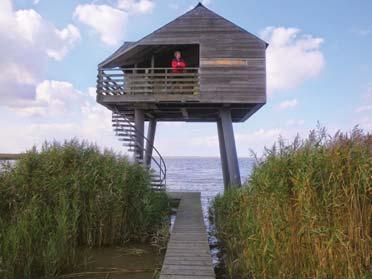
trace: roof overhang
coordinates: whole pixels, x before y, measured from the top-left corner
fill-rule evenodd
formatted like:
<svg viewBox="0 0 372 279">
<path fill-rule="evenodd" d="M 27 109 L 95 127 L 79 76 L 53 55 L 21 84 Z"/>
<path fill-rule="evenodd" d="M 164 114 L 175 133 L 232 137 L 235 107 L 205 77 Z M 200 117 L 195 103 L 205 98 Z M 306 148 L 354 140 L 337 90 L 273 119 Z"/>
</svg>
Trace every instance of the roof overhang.
<svg viewBox="0 0 372 279">
<path fill-rule="evenodd" d="M 147 37 L 154 35 L 159 30 L 165 27 L 170 25 L 177 20 L 187 15 L 196 9 L 205 9 L 209 11 L 214 14 L 216 14 L 208 9 L 200 3 L 196 7 L 189 11 L 155 31 L 151 33 L 143 38 L 135 42 L 125 42 L 121 47 L 105 60 L 98 65 L 99 68 L 112 67 L 117 67 L 126 64 L 135 64 L 138 60 L 139 55 L 147 55 L 154 50 L 154 45 L 146 45 L 145 41 Z M 252 34 L 246 30 L 236 25 L 240 29 L 244 32 L 254 37 L 263 44 L 265 45 L 265 48 L 267 48 L 269 44 L 260 38 Z M 176 43 L 179 45 L 183 44 L 183 42 Z M 228 21 L 228 20 L 218 15 L 220 17 Z M 196 45 L 200 42 L 195 42 Z M 190 44 L 190 42 L 187 43 Z M 158 45 L 160 47 L 162 46 Z"/>
<path fill-rule="evenodd" d="M 142 62 L 145 57 L 150 57 L 159 53 L 166 51 L 180 49 L 187 47 L 191 45 L 195 45 L 198 43 L 192 44 L 188 43 L 184 45 L 182 42 L 178 44 L 160 44 L 154 45 L 138 43 L 134 44 L 126 49 L 116 54 L 118 55 L 113 55 L 100 64 L 99 65 L 100 68 L 108 68 L 119 67 L 123 65 L 131 65 Z"/>
</svg>

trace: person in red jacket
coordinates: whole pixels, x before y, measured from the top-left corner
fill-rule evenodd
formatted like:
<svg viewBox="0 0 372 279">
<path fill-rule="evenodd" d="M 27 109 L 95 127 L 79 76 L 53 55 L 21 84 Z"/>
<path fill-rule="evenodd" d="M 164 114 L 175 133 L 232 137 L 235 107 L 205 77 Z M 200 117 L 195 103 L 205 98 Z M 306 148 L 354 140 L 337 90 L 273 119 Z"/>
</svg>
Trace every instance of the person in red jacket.
<svg viewBox="0 0 372 279">
<path fill-rule="evenodd" d="M 180 73 L 184 72 L 184 68 L 188 66 L 187 65 L 185 61 L 183 59 L 181 53 L 181 51 L 175 51 L 174 56 L 174 57 L 171 64 L 172 66 L 172 72 L 175 73 Z"/>
</svg>

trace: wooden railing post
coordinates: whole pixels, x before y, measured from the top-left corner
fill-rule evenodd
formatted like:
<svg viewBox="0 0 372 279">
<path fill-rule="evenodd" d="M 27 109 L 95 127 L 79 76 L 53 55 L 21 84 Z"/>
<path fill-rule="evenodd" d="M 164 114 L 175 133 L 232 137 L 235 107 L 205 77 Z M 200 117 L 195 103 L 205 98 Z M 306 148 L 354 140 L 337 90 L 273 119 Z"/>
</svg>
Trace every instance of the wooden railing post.
<svg viewBox="0 0 372 279">
<path fill-rule="evenodd" d="M 165 69 L 165 92 L 168 93 L 168 69 Z"/>
</svg>

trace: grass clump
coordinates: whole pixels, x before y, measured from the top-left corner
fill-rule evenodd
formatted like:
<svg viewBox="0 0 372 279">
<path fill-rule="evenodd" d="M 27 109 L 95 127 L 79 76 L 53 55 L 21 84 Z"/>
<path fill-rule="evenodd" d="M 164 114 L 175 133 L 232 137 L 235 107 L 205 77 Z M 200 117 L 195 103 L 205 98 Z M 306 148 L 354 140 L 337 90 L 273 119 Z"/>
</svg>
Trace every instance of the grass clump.
<svg viewBox="0 0 372 279">
<path fill-rule="evenodd" d="M 84 248 L 118 245 L 122 245 L 129 241 L 146 239 L 159 229 L 169 210 L 168 200 L 165 194 L 152 192 L 150 188 L 150 177 L 148 171 L 139 165 L 129 163 L 126 158 L 107 150 L 102 152 L 94 145 L 74 140 L 62 143 L 45 143 L 39 153 L 35 148 L 27 152 L 12 166 L 5 169 L 0 175 L 0 278 L 54 278 L 63 272 L 69 272 L 82 263 L 84 256 Z"/>
<path fill-rule="evenodd" d="M 364 133 L 356 127 L 351 134 L 338 133 L 332 137 L 328 136 L 324 128 L 312 131 L 307 139 L 302 141 L 298 138 L 291 144 L 285 144 L 281 141 L 271 149 L 267 150 L 263 160 L 258 161 L 249 180 L 241 189 L 231 190 L 216 198 L 213 205 L 218 236 L 222 241 L 227 253 L 226 263 L 228 276 L 232 278 L 371 278 L 371 227 L 372 205 L 371 201 L 372 161 L 372 135 Z"/>
</svg>

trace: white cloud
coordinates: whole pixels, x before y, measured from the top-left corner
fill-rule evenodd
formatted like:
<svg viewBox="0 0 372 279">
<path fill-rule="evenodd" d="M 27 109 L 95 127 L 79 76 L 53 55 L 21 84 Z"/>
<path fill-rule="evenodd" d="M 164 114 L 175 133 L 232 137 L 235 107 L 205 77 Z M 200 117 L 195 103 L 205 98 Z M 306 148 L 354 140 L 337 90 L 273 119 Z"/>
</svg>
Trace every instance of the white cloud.
<svg viewBox="0 0 372 279">
<path fill-rule="evenodd" d="M 279 127 L 277 128 L 260 129 L 253 131 L 236 133 L 236 143 L 238 154 L 244 154 L 249 155 L 251 150 L 252 150 L 259 155 L 261 155 L 265 147 L 270 147 L 278 140 L 279 136 L 283 136 L 288 134 L 288 132 Z"/>
<path fill-rule="evenodd" d="M 187 123 L 183 122 L 161 122 L 157 125 L 159 125 L 167 127 L 184 127 L 186 126 L 185 124 Z"/>
<path fill-rule="evenodd" d="M 356 112 L 361 112 L 372 111 L 372 105 L 365 105 L 358 107 L 356 110 Z"/>
<path fill-rule="evenodd" d="M 74 25 L 70 24 L 67 27 L 61 30 L 55 29 L 56 40 L 52 42 L 54 43 L 54 47 L 50 48 L 47 49 L 47 52 L 48 56 L 56 60 L 62 60 L 64 57 L 68 52 L 74 45 L 76 41 L 80 39 L 80 32 Z M 64 42 L 64 45 L 59 45 L 58 47 L 59 42 Z"/>
<path fill-rule="evenodd" d="M 98 33 L 102 42 L 109 45 L 115 45 L 122 41 L 122 39 L 125 33 L 125 26 L 128 20 L 128 14 L 125 12 L 107 5 L 85 4 L 81 4 L 76 7 L 74 12 L 74 16 L 81 22 L 88 26 Z"/>
<path fill-rule="evenodd" d="M 19 152 L 31 147 L 34 143 L 39 146 L 46 140 L 57 140 L 61 141 L 75 137 L 95 142 L 100 146 L 112 147 L 119 151 L 125 151 L 113 133 L 111 125 L 111 112 L 106 108 L 96 103 L 94 96 L 93 97 L 94 88 L 92 87 L 83 92 L 75 88 L 71 83 L 63 81 L 57 81 L 45 80 L 37 85 L 35 100 L 25 100 L 8 110 L 3 107 L 0 109 L 2 116 L 0 123 L 3 133 L 8 136 L 2 138 L 1 152 Z M 6 121 L 7 117 L 12 121 Z"/>
<path fill-rule="evenodd" d="M 372 111 L 372 103 L 371 105 L 372 97 L 372 84 L 368 85 L 365 93 L 363 95 L 362 93 L 363 104 L 356 108 L 355 111 L 355 112 L 359 113 L 363 113 Z"/>
<path fill-rule="evenodd" d="M 363 96 L 364 99 L 369 101 L 372 100 L 372 84 L 370 85 L 369 85 L 367 89 L 365 94 Z"/>
<path fill-rule="evenodd" d="M 11 109 L 20 115 L 25 116 L 39 116 L 60 115 L 65 113 L 73 107 L 79 107 L 82 102 L 83 96 L 81 92 L 75 89 L 71 83 L 58 81 L 52 81 L 46 80 L 37 85 L 35 99 L 28 101 L 20 102 L 16 105 L 14 105 Z"/>
<path fill-rule="evenodd" d="M 211 147 L 218 147 L 219 145 L 218 136 L 216 135 L 212 135 L 214 136 L 193 137 L 189 140 L 189 144 L 193 146 L 202 146 L 210 148 Z"/>
<path fill-rule="evenodd" d="M 298 101 L 295 99 L 291 99 L 293 100 L 286 100 L 280 103 L 278 107 L 283 110 L 286 109 L 296 107 L 298 105 Z"/>
<path fill-rule="evenodd" d="M 79 21 L 89 27 L 99 35 L 102 42 L 108 45 L 116 45 L 122 41 L 125 35 L 128 21 L 130 15 L 143 14 L 147 14 L 152 12 L 155 6 L 154 0 L 118 0 L 116 7 L 104 4 L 100 5 L 92 3 L 90 4 L 80 4 L 75 8 L 74 17 Z"/>
<path fill-rule="evenodd" d="M 298 120 L 294 119 L 291 119 L 287 121 L 286 124 L 288 126 L 300 126 L 304 125 L 305 121 L 302 119 Z"/>
<path fill-rule="evenodd" d="M 155 4 L 152 0 L 118 0 L 117 7 L 122 10 L 127 12 L 130 13 L 147 14 L 152 12 L 154 8 Z"/>
<path fill-rule="evenodd" d="M 207 6 L 211 4 L 212 0 L 202 0 L 201 3 L 205 6 Z"/>
<path fill-rule="evenodd" d="M 291 89 L 297 87 L 303 82 L 319 75 L 325 64 L 325 58 L 320 48 L 324 40 L 321 38 L 302 33 L 300 29 L 295 28 L 275 27 L 268 27 L 261 32 L 262 38 L 270 44 L 267 50 L 267 63 L 268 89 L 269 95 L 276 91 Z"/>
<path fill-rule="evenodd" d="M 270 129 L 259 129 L 254 131 L 244 132 L 235 132 L 235 138 L 236 146 L 238 150 L 238 154 L 244 154 L 244 156 L 249 155 L 249 150 L 254 150 L 259 153 L 263 151 L 264 147 L 270 147 L 278 140 L 279 136 L 285 136 L 290 139 L 294 137 L 296 133 L 291 130 L 285 130 L 281 128 L 272 128 Z M 211 155 L 215 155 L 219 154 L 219 143 L 217 134 L 216 130 L 215 135 L 211 136 L 202 136 L 192 137 L 184 143 L 192 147 L 192 149 L 200 150 L 200 156 Z M 180 146 L 183 142 L 176 145 L 175 147 Z M 168 149 L 166 145 L 164 145 L 165 151 Z M 175 145 L 167 143 L 171 146 Z M 214 153 L 208 153 L 212 151 Z"/>
<path fill-rule="evenodd" d="M 70 24 L 61 30 L 54 27 L 50 22 L 46 21 L 35 10 L 19 10 L 13 13 L 13 17 L 9 25 L 14 28 L 12 30 L 1 30 L 6 32 L 8 36 L 10 31 L 16 32 L 10 36 L 15 35 L 26 41 L 26 43 L 30 44 L 39 48 L 42 48 L 50 58 L 57 60 L 61 60 L 75 44 L 80 38 L 80 34 L 78 29 L 74 25 Z"/>
<path fill-rule="evenodd" d="M 243 145 L 248 146 L 245 144 L 254 144 L 267 142 L 271 143 L 277 140 L 279 136 L 283 133 L 283 130 L 279 128 L 273 128 L 271 129 L 259 129 L 255 131 L 248 133 L 237 133 L 236 136 L 236 140 L 239 145 Z"/>
<path fill-rule="evenodd" d="M 353 30 L 355 34 L 356 33 L 358 35 L 362 36 L 366 36 L 372 33 L 372 29 L 370 28 L 361 28 L 359 29 L 355 29 Z"/>
<path fill-rule="evenodd" d="M 73 48 L 80 37 L 79 30 L 74 26 L 70 24 L 61 29 L 56 28 L 53 24 L 42 18 L 40 14 L 31 9 L 27 10 L 13 10 L 11 1 L 0 0 L 0 61 L 0 85 L 1 89 L 0 100 L 2 105 L 11 105 L 21 100 L 27 99 L 32 100 L 34 97 L 36 84 L 42 80 L 47 65 L 48 59 L 60 60 Z"/>
<path fill-rule="evenodd" d="M 365 117 L 361 118 L 360 118 L 357 123 L 362 129 L 365 129 L 369 131 L 372 131 L 372 117 L 368 116 Z"/>
</svg>

